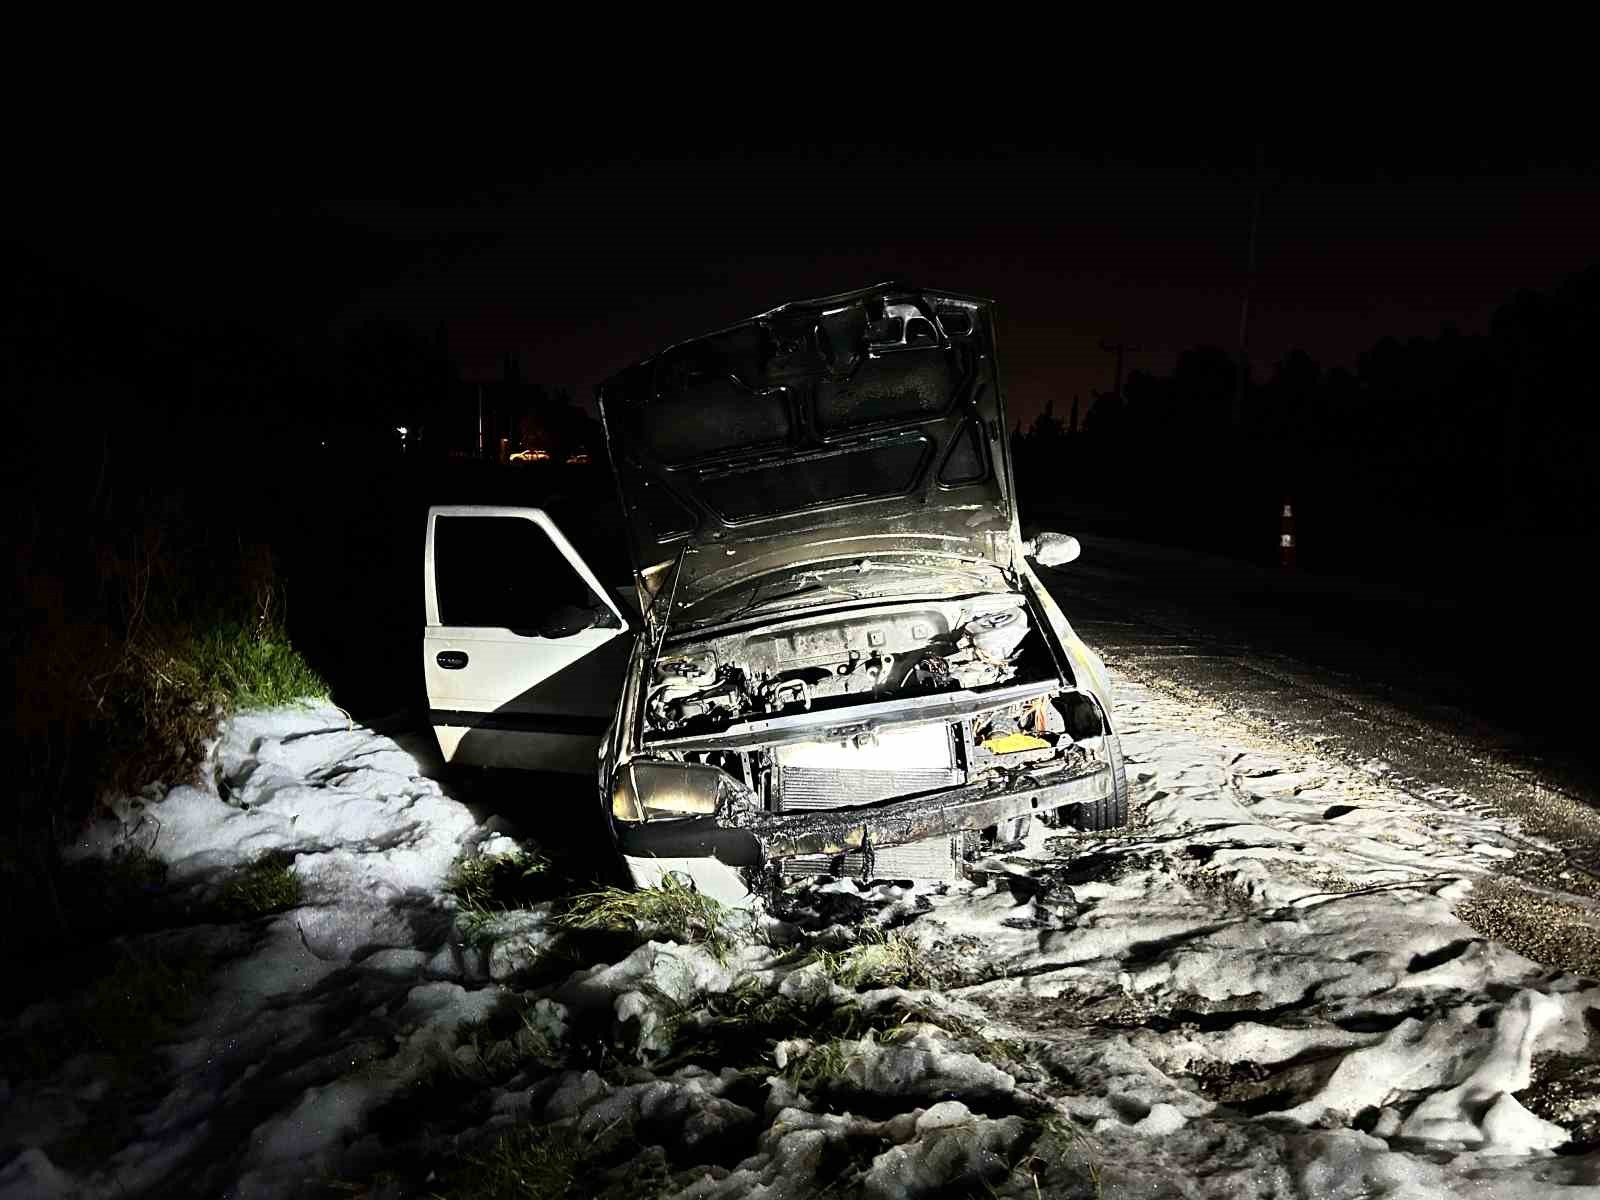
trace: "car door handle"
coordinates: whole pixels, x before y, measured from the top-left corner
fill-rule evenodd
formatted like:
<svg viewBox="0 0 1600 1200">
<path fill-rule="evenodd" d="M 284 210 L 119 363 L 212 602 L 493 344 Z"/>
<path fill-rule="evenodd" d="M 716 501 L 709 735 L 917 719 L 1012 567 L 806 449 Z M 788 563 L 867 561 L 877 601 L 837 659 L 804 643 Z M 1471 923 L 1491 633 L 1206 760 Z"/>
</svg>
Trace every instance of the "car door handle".
<svg viewBox="0 0 1600 1200">
<path fill-rule="evenodd" d="M 446 670 L 459 670 L 467 666 L 469 660 L 466 652 L 457 650 L 443 650 L 436 655 L 436 661 L 439 667 Z"/>
</svg>

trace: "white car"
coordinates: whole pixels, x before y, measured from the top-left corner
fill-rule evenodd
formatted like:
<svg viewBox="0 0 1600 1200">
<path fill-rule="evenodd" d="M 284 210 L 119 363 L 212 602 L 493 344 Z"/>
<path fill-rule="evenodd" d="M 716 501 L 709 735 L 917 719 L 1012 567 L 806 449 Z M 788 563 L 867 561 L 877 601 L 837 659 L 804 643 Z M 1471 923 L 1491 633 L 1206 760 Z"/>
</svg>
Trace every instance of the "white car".
<svg viewBox="0 0 1600 1200">
<path fill-rule="evenodd" d="M 1077 542 L 1056 533 L 1021 539 L 989 301 L 886 283 L 853 293 L 784 305 L 733 327 L 679 344 L 615 375 L 598 391 L 609 451 L 629 531 L 634 591 L 612 595 L 538 508 L 435 507 L 427 526 L 425 670 L 433 725 L 446 760 L 469 765 L 595 771 L 618 851 L 640 886 L 679 872 L 711 896 L 737 903 L 794 874 L 953 880 L 973 853 L 1016 837 L 1036 817 L 1100 830 L 1126 823 L 1127 787 L 1103 663 L 1075 634 L 1027 560 L 1055 566 L 1077 556 Z"/>
</svg>

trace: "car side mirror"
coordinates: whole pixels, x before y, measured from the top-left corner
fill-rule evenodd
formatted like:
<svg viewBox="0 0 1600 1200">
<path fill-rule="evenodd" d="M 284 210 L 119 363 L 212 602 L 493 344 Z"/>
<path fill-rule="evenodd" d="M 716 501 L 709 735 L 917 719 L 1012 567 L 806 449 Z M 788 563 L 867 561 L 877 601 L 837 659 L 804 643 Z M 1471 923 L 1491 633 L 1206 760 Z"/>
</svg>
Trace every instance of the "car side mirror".
<svg viewBox="0 0 1600 1200">
<path fill-rule="evenodd" d="M 539 635 L 547 639 L 558 639 L 572 636 L 597 624 L 596 613 L 591 609 L 578 608 L 572 605 L 562 605 L 545 614 L 541 620 L 538 630 Z"/>
<path fill-rule="evenodd" d="M 1067 564 L 1077 559 L 1081 553 L 1081 545 L 1075 537 L 1057 532 L 1042 532 L 1032 539 L 1023 543 L 1023 551 L 1026 556 L 1032 558 L 1041 566 L 1053 567 Z"/>
</svg>

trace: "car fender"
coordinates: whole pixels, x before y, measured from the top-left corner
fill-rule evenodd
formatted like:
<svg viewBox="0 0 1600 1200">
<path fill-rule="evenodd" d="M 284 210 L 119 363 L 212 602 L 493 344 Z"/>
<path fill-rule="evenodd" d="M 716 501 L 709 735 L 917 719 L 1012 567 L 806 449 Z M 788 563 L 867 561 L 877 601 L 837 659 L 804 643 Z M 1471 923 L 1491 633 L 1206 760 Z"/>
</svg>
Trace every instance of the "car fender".
<svg viewBox="0 0 1600 1200">
<path fill-rule="evenodd" d="M 1097 698 L 1109 724 L 1112 711 L 1112 691 L 1105 664 L 1098 654 L 1079 638 L 1059 605 L 1024 558 L 1018 557 L 1019 572 L 1023 575 L 1038 609 L 1046 618 L 1078 685 L 1086 688 Z"/>
</svg>

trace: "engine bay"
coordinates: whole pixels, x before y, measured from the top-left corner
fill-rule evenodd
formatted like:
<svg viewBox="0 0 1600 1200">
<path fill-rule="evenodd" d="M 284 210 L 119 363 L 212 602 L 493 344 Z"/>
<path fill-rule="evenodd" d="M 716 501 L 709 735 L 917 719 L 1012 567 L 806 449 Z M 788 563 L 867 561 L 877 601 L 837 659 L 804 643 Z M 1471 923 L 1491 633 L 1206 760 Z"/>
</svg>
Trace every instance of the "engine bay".
<svg viewBox="0 0 1600 1200">
<path fill-rule="evenodd" d="M 658 742 L 655 761 L 679 763 L 692 772 L 710 768 L 733 789 L 698 801 L 732 828 L 759 818 L 781 822 L 770 864 L 782 876 L 817 873 L 955 879 L 973 853 L 1015 840 L 1035 815 L 1055 823 L 1057 808 L 1105 761 L 1100 741 L 1106 725 L 1098 701 L 1062 672 L 1048 636 L 1023 596 L 999 591 L 947 600 L 922 599 L 785 619 L 711 637 L 670 642 L 649 669 L 645 743 Z M 638 801 L 646 817 L 680 811 L 642 792 Z M 974 813 L 965 827 L 949 826 L 945 805 Z M 863 814 L 900 804 L 878 829 Z M 820 721 L 769 722 L 810 712 L 827 713 Z M 977 813 L 998 812 L 1003 819 L 978 820 Z"/>
<path fill-rule="evenodd" d="M 1021 596 L 1004 593 L 957 600 L 891 605 L 840 615 L 790 619 L 715 638 L 667 646 L 655 661 L 646 699 L 647 728 L 656 735 L 687 735 L 721 730 L 749 717 L 829 708 L 906 696 L 980 688 L 1054 674 L 1053 665 Z"/>
</svg>

